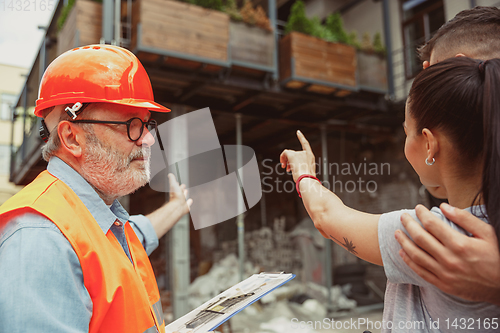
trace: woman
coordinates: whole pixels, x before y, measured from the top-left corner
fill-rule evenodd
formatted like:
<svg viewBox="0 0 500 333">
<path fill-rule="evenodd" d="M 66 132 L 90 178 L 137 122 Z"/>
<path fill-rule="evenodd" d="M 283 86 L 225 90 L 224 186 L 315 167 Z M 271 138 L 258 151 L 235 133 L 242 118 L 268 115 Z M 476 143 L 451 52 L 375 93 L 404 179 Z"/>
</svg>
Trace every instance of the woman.
<svg viewBox="0 0 500 333">
<path fill-rule="evenodd" d="M 491 223 L 499 237 L 500 219 L 499 193 L 493 189 L 500 188 L 500 77 L 500 60 L 496 59 L 483 62 L 462 57 L 443 61 L 423 71 L 415 78 L 407 101 L 404 126 L 406 135 L 405 155 L 425 186 L 430 187 L 439 186 L 445 191 L 451 205 L 468 210 L 485 221 Z M 398 254 L 400 247 L 394 236 L 395 231 L 402 228 L 400 219 L 405 212 L 416 218 L 414 210 L 398 211 L 380 215 L 368 214 L 346 207 L 336 195 L 322 186 L 315 176 L 314 156 L 305 137 L 298 132 L 303 151 L 284 150 L 280 158 L 283 167 L 291 170 L 304 204 L 316 227 L 325 236 L 347 248 L 350 252 L 367 261 L 384 266 L 388 279 L 384 311 L 384 332 L 500 332 L 500 307 L 487 303 L 470 302 L 444 293 L 415 274 Z M 446 220 L 438 208 L 433 208 L 433 212 L 455 228 L 462 230 Z"/>
</svg>

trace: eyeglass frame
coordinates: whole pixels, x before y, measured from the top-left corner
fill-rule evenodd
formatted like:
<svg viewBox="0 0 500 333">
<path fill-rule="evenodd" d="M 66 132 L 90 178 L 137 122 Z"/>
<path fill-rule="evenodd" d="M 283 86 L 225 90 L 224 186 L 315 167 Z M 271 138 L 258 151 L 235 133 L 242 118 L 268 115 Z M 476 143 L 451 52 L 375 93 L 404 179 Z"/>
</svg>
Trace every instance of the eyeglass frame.
<svg viewBox="0 0 500 333">
<path fill-rule="evenodd" d="M 115 121 L 93 120 L 87 119 L 73 120 L 69 120 L 69 122 L 73 123 L 77 123 L 100 124 L 123 124 L 127 126 L 127 134 L 129 139 L 133 142 L 135 142 L 139 140 L 142 136 L 144 132 L 144 128 L 148 125 L 152 125 L 155 130 L 157 134 L 158 132 L 157 123 L 155 119 L 151 119 L 147 121 L 141 121 L 143 120 L 137 117 L 134 117 L 125 122 L 121 121 Z M 142 124 L 140 131 L 140 134 L 138 138 L 134 140 L 131 138 L 130 131 L 130 126 L 134 119 L 138 119 Z"/>
</svg>

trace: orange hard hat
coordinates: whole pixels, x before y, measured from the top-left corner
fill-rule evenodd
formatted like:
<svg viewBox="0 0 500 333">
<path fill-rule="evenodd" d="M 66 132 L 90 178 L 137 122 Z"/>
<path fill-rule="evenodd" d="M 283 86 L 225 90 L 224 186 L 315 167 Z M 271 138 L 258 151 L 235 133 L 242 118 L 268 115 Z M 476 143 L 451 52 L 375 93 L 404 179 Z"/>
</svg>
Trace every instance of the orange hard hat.
<svg viewBox="0 0 500 333">
<path fill-rule="evenodd" d="M 76 103 L 105 102 L 150 109 L 151 111 L 164 112 L 169 112 L 169 109 L 155 102 L 151 84 L 145 69 L 134 54 L 128 50 L 117 46 L 105 45 L 90 45 L 69 50 L 57 57 L 47 68 L 42 78 L 35 110 L 35 115 L 41 117 L 41 111 L 52 106 Z"/>
</svg>

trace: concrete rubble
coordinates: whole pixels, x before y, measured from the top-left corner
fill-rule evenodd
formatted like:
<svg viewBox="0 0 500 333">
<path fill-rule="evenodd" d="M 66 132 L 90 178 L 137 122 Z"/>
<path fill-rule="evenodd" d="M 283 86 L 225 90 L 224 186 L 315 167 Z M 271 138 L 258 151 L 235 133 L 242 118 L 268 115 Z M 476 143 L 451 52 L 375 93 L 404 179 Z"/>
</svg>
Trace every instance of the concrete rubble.
<svg viewBox="0 0 500 333">
<path fill-rule="evenodd" d="M 323 320 L 327 315 L 326 307 L 328 294 L 327 288 L 312 282 L 303 283 L 296 279 L 277 289 L 265 296 L 258 302 L 239 313 L 230 320 L 233 332 L 295 332 L 291 326 L 291 320 L 295 318 L 300 321 L 315 320 Z M 230 254 L 214 265 L 207 274 L 197 278 L 189 287 L 189 305 L 194 308 L 235 284 L 239 282 L 237 256 Z M 356 307 L 356 302 L 347 298 L 343 293 L 342 288 L 334 285 L 331 290 L 331 299 L 334 310 L 349 310 Z M 246 277 L 259 272 L 259 267 L 246 261 L 245 268 Z M 299 332 L 308 333 L 308 329 L 302 327 Z"/>
<path fill-rule="evenodd" d="M 230 333 L 249 332 L 285 333 L 348 332 L 363 332 L 358 330 L 342 330 L 314 328 L 299 323 L 328 320 L 327 307 L 328 291 L 325 285 L 325 275 L 323 270 L 324 256 L 324 239 L 309 218 L 305 218 L 290 232 L 285 231 L 285 218 L 275 218 L 272 227 L 265 227 L 245 233 L 245 250 L 247 254 L 245 266 L 245 277 L 264 271 L 281 271 L 295 273 L 297 277 L 283 286 L 275 290 L 230 319 Z M 213 257 L 214 264 L 208 273 L 195 279 L 189 288 L 189 306 L 194 308 L 239 282 L 239 273 L 237 253 L 237 240 L 221 242 Z M 331 287 L 331 310 L 338 320 L 350 320 L 359 314 L 356 301 L 347 298 L 351 284 Z M 380 320 L 382 311 L 379 309 L 367 314 L 369 318 Z M 372 329 L 373 333 L 379 332 Z"/>
</svg>

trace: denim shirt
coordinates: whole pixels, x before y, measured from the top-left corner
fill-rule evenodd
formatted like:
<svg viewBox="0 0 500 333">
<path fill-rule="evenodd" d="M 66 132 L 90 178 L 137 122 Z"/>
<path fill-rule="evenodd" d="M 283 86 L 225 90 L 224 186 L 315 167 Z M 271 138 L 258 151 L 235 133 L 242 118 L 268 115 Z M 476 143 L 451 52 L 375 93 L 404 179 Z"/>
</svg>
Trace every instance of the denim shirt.
<svg viewBox="0 0 500 333">
<path fill-rule="evenodd" d="M 71 245 L 55 224 L 41 215 L 31 213 L 27 213 L 10 220 L 0 234 L 0 332 L 52 332 L 88 332 L 92 311 L 92 302 L 83 280 L 83 275 L 79 260 Z M 47 168 L 48 172 L 68 185 L 79 197 L 98 223 L 105 235 L 111 229 L 130 260 L 130 255 L 124 235 L 124 223 L 128 220 L 144 247 L 148 255 L 158 246 L 158 239 L 149 219 L 142 215 L 130 216 L 116 199 L 109 208 L 81 175 L 57 157 L 52 157 Z"/>
</svg>

